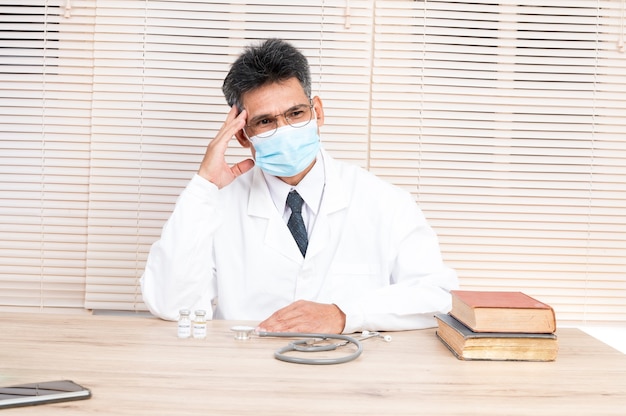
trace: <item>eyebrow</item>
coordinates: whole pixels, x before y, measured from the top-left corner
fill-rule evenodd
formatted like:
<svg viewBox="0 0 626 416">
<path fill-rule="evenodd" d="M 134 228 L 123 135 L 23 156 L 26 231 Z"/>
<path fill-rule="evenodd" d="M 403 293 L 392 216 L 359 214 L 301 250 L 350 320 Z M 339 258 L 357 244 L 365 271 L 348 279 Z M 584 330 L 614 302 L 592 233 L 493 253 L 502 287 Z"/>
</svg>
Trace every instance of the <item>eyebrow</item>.
<svg viewBox="0 0 626 416">
<path fill-rule="evenodd" d="M 260 115 L 254 117 L 254 118 L 250 119 L 250 122 L 254 122 L 262 120 L 268 118 L 273 118 L 277 115 L 275 114 L 271 114 L 268 113 Z M 306 104 L 297 104 L 280 113 L 281 115 L 302 106 L 306 106 Z"/>
</svg>

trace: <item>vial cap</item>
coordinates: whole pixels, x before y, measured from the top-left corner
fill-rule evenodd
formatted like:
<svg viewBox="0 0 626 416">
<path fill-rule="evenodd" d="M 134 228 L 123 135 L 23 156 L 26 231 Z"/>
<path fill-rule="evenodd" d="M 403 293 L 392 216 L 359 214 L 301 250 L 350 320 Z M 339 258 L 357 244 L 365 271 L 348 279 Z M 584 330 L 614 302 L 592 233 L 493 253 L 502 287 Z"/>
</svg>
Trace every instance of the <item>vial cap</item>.
<svg viewBox="0 0 626 416">
<path fill-rule="evenodd" d="M 181 309 L 179 312 L 180 315 L 190 315 L 190 310 L 188 309 Z"/>
<path fill-rule="evenodd" d="M 204 310 L 196 310 L 195 313 L 196 316 L 204 316 L 206 313 L 206 311 Z"/>
</svg>

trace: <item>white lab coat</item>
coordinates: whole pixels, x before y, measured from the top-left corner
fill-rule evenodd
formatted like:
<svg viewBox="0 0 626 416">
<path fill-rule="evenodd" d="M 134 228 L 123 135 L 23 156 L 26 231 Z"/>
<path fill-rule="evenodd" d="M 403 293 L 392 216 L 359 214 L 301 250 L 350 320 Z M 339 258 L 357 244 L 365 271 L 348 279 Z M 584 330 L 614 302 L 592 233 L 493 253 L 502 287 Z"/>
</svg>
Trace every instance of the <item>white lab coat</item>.
<svg viewBox="0 0 626 416">
<path fill-rule="evenodd" d="M 222 189 L 196 175 L 181 194 L 170 218 L 163 229 L 161 239 L 152 246 L 141 282 L 144 301 L 152 313 L 164 319 L 176 319 L 181 308 L 206 309 L 208 316 L 218 319 L 262 321 L 279 309 L 299 299 L 336 304 L 346 315 L 345 333 L 367 330 L 403 330 L 434 326 L 433 313 L 449 311 L 451 305 L 449 291 L 458 287 L 457 275 L 442 262 L 437 238 L 409 193 L 391 185 L 358 167 L 336 161 L 323 151 L 326 182 L 322 201 L 304 260 L 279 211 L 273 203 L 262 173 L 257 166 Z"/>
</svg>

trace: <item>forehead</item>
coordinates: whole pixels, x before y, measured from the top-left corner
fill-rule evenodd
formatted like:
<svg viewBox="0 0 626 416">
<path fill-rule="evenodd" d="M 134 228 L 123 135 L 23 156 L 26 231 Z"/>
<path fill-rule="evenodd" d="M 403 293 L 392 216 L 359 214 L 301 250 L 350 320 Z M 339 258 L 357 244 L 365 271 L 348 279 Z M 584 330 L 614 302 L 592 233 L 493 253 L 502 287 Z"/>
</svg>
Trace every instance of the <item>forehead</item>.
<svg viewBox="0 0 626 416">
<path fill-rule="evenodd" d="M 244 94 L 242 98 L 244 108 L 247 110 L 249 119 L 261 115 L 273 115 L 281 113 L 295 105 L 308 103 L 308 98 L 297 78 L 291 78 L 285 81 L 267 84 Z"/>
</svg>

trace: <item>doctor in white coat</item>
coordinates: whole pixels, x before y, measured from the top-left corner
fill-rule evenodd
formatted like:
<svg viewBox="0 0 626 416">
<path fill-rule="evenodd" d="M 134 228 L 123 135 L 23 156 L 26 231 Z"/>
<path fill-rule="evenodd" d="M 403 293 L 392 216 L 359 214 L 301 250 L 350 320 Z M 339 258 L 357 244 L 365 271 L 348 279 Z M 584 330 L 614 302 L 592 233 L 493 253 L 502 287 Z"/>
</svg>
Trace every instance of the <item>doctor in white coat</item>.
<svg viewBox="0 0 626 416">
<path fill-rule="evenodd" d="M 209 145 L 198 172 L 180 196 L 159 240 L 152 246 L 141 282 L 144 301 L 152 313 L 164 319 L 177 319 L 180 309 L 203 309 L 214 319 L 251 320 L 258 322 L 258 330 L 279 332 L 350 333 L 363 330 L 406 330 L 435 326 L 433 314 L 450 310 L 450 290 L 458 287 L 457 275 L 443 263 L 437 238 L 410 194 L 378 178 L 361 168 L 337 161 L 321 148 L 319 129 L 324 123 L 324 111 L 320 97 L 311 97 L 310 72 L 306 58 L 287 42 L 271 39 L 248 48 L 234 63 L 224 82 L 223 91 L 231 109 L 221 129 Z M 250 148 L 253 157 L 228 167 L 224 156 L 228 143 L 234 136 L 243 147 Z M 288 195 L 295 190 L 302 199 L 301 220 L 286 203 Z M 290 227 L 292 221 L 305 223 L 299 237 L 291 236 Z"/>
</svg>

